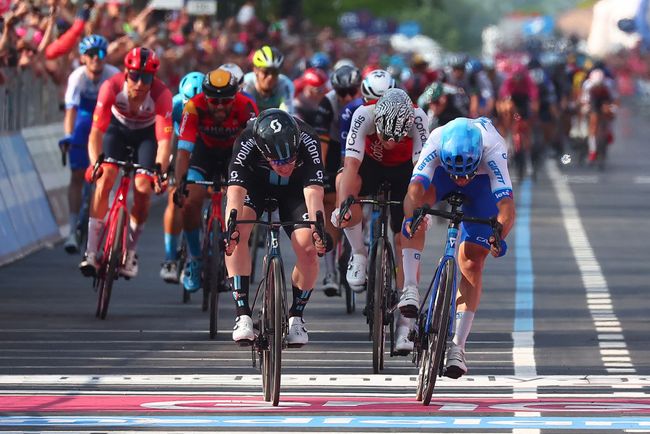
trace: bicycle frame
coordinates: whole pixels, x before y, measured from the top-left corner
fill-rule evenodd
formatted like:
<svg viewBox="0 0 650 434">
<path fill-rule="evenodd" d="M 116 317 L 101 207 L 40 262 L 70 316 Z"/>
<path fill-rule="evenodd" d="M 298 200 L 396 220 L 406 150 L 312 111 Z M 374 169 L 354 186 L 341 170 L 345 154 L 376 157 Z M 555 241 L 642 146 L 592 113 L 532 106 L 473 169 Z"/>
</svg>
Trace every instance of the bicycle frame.
<svg viewBox="0 0 650 434">
<path fill-rule="evenodd" d="M 125 210 L 127 217 L 129 217 L 127 203 L 128 193 L 131 182 L 131 175 L 128 170 L 122 169 L 120 183 L 112 203 L 107 219 L 110 224 L 105 226 L 101 235 L 98 248 L 101 246 L 101 242 L 106 237 L 103 252 L 102 261 L 106 260 L 111 247 L 116 241 L 113 237 L 116 232 L 113 228 L 117 223 L 117 215 L 121 207 Z M 122 251 L 119 263 L 120 266 L 124 264 L 126 253 L 128 230 L 124 230 L 122 236 Z M 125 229 L 129 227 L 126 219 L 125 219 Z"/>
</svg>

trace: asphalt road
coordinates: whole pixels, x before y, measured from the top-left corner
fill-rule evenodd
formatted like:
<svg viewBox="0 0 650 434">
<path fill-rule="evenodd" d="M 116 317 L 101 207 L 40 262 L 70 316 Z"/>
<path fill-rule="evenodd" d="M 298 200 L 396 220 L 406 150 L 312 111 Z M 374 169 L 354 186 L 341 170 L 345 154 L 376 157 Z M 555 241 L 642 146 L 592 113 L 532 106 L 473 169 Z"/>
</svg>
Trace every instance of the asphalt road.
<svg viewBox="0 0 650 434">
<path fill-rule="evenodd" d="M 372 376 L 372 352 L 360 302 L 356 314 L 345 313 L 344 299 L 315 292 L 305 312 L 311 342 L 303 348 L 287 350 L 283 356 L 283 392 L 280 408 L 270 409 L 261 399 L 259 371 L 251 366 L 251 351 L 236 346 L 229 340 L 235 309 L 228 293 L 221 296 L 218 339 L 208 340 L 208 316 L 200 311 L 199 296 L 183 305 L 180 287 L 166 284 L 157 277 L 163 253 L 161 221 L 162 204 L 155 205 L 140 244 L 140 273 L 137 279 L 116 281 L 107 320 L 95 319 L 96 293 L 76 269 L 79 258 L 66 255 L 58 244 L 0 269 L 0 431 L 122 432 L 152 430 L 183 432 L 211 430 L 231 431 L 448 432 L 558 432 L 617 431 L 650 432 L 650 387 L 649 286 L 650 276 L 650 229 L 646 222 L 650 216 L 650 147 L 646 146 L 650 130 L 645 116 L 629 106 L 622 110 L 606 171 L 571 165 L 559 169 L 551 160 L 537 183 L 524 182 L 514 186 L 519 215 L 505 258 L 487 260 L 483 298 L 467 345 L 468 375 L 459 380 L 441 379 L 432 408 L 423 408 L 414 398 L 417 373 L 409 357 L 388 358 L 384 373 Z M 423 259 L 422 283 L 429 280 L 442 249 L 444 226 L 438 225 L 429 233 Z M 292 251 L 285 241 L 283 251 L 287 265 L 292 264 Z"/>
</svg>

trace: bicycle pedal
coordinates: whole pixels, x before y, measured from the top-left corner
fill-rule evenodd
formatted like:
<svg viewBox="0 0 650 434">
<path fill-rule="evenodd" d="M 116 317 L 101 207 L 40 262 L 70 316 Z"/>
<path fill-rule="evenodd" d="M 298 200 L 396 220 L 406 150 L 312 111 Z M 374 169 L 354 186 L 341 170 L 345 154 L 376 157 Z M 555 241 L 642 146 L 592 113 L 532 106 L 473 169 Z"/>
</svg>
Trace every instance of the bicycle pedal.
<svg viewBox="0 0 650 434">
<path fill-rule="evenodd" d="M 338 289 L 334 288 L 328 288 L 324 289 L 324 294 L 328 297 L 340 296 L 341 295 Z"/>
<path fill-rule="evenodd" d="M 407 305 L 399 308 L 401 315 L 406 318 L 415 318 L 417 317 L 418 309 L 416 306 L 411 305 Z"/>
<path fill-rule="evenodd" d="M 234 341 L 237 346 L 240 347 L 251 347 L 253 344 L 253 340 L 240 340 L 238 341 Z"/>
</svg>

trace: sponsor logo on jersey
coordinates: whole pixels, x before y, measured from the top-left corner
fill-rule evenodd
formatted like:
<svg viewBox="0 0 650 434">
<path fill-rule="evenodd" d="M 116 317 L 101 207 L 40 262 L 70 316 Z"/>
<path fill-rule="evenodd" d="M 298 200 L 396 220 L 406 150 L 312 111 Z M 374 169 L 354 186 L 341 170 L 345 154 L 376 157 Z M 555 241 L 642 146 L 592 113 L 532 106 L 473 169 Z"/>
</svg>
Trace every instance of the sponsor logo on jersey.
<svg viewBox="0 0 650 434">
<path fill-rule="evenodd" d="M 508 189 L 503 189 L 505 190 L 500 190 L 496 192 L 495 193 L 495 197 L 497 200 L 501 199 L 505 197 L 509 197 L 512 198 L 513 196 L 512 190 Z"/>
<path fill-rule="evenodd" d="M 490 160 L 489 162 L 488 160 L 488 165 L 493 172 L 498 182 L 502 184 L 506 184 L 502 173 L 497 164 L 494 160 Z"/>
<path fill-rule="evenodd" d="M 350 130 L 348 133 L 347 139 L 346 139 L 348 143 L 352 143 L 353 145 L 356 141 L 359 133 L 359 130 L 366 118 L 363 116 L 358 116 L 353 122 Z"/>
<path fill-rule="evenodd" d="M 423 170 L 427 165 L 429 163 L 434 160 L 437 156 L 437 154 L 436 150 L 434 150 L 426 156 L 421 161 L 417 168 L 417 170 Z"/>
</svg>

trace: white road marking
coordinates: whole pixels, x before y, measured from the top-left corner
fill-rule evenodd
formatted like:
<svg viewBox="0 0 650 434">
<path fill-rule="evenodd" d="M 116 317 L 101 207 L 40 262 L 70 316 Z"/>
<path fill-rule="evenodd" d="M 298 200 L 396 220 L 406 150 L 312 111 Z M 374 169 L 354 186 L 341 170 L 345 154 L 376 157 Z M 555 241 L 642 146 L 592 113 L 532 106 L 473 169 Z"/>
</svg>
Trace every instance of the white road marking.
<svg viewBox="0 0 650 434">
<path fill-rule="evenodd" d="M 618 321 L 611 302 L 610 292 L 606 281 L 592 248 L 583 225 L 576 205 L 574 196 L 568 184 L 568 178 L 560 173 L 556 166 L 552 164 L 547 164 L 546 168 L 553 185 L 560 204 L 565 229 L 575 258 L 582 277 L 583 284 L 587 293 L 588 306 L 598 332 L 609 331 L 620 331 L 620 327 L 601 327 L 596 323 L 606 318 L 611 321 Z M 608 353 L 603 352 L 614 348 L 628 350 L 622 334 L 618 340 L 602 340 L 599 334 L 599 345 L 601 357 Z M 613 367 L 602 361 L 608 373 L 636 373 L 635 369 L 631 367 Z M 594 297 L 597 295 L 602 298 Z"/>
</svg>

